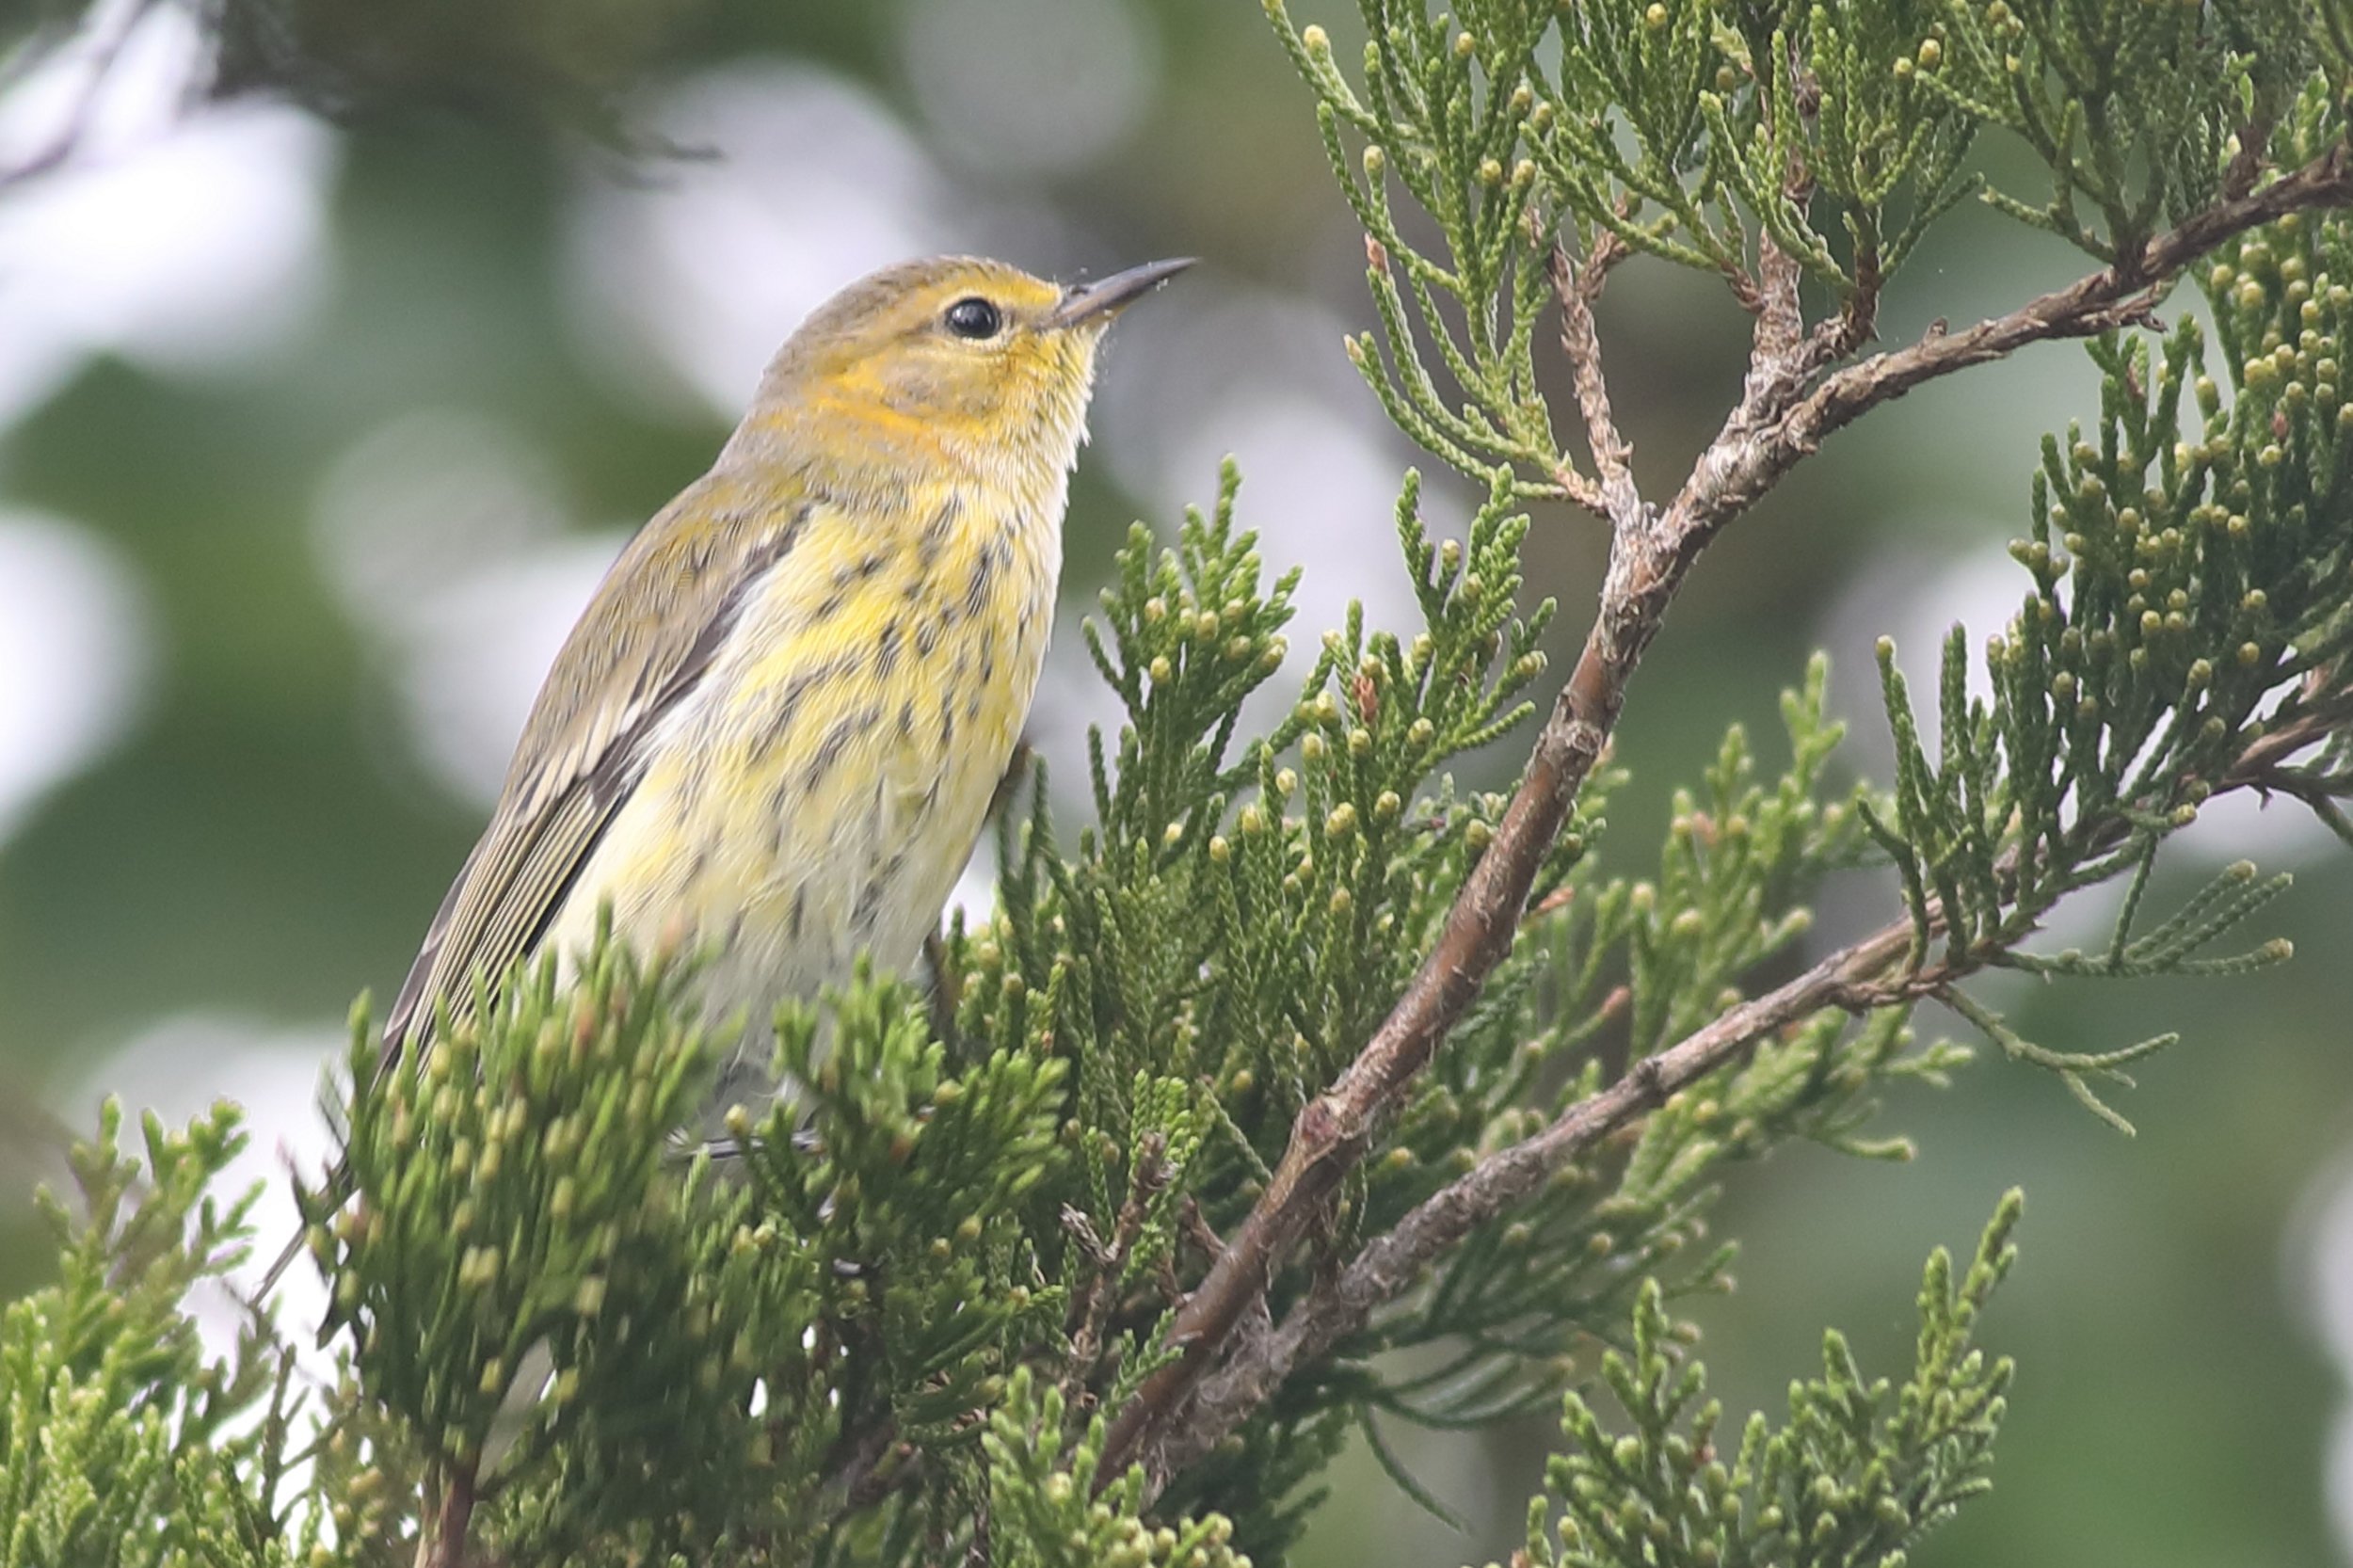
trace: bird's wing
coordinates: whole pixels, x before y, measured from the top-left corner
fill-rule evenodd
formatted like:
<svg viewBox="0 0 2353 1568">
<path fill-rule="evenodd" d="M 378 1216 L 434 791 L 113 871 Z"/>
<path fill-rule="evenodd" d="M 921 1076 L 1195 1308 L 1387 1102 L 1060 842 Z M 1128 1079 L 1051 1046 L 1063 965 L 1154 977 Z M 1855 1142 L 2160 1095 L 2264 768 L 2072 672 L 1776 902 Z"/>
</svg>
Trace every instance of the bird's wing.
<svg viewBox="0 0 2353 1568">
<path fill-rule="evenodd" d="M 714 473 L 696 483 L 640 532 L 615 564 L 562 648 L 539 694 L 489 824 L 449 890 L 386 1020 L 384 1063 L 430 1031 L 437 1007 L 466 1007 L 477 975 L 494 985 L 547 930 L 597 845 L 645 770 L 650 735 L 704 679 L 752 593 L 792 549 L 817 503 L 808 496 L 748 492 L 741 483 Z"/>
</svg>

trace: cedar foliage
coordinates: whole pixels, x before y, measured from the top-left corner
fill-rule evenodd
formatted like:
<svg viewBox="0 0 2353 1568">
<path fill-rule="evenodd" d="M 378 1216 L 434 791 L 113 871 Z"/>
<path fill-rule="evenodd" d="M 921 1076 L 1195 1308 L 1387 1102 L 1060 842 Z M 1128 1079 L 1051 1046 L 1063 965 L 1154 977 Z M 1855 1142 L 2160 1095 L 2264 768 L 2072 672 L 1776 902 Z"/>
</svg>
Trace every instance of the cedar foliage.
<svg viewBox="0 0 2353 1568">
<path fill-rule="evenodd" d="M 568 990 L 546 965 L 515 972 L 434 1051 L 378 1079 L 365 1008 L 336 1095 L 357 1201 L 305 1200 L 343 1379 L 306 1396 L 265 1314 L 224 1362 L 203 1361 L 184 1302 L 250 1243 L 247 1197 L 214 1191 L 243 1132 L 232 1107 L 122 1155 L 112 1106 L 55 1204 L 59 1278 L 0 1318 L 0 1564 L 785 1563 L 1273 1564 L 1283 1560 L 1341 1443 L 1394 1420 L 1468 1431 L 1546 1407 L 1564 1414 L 1524 1559 L 1540 1564 L 1887 1564 L 1986 1485 L 2010 1368 L 1974 1342 L 2021 1211 L 2006 1195 L 1966 1268 L 1930 1258 L 1910 1371 L 1867 1374 L 1834 1332 L 1780 1426 L 1755 1416 L 1726 1442 L 1675 1304 L 1729 1283 L 1709 1210 L 1743 1164 L 1798 1138 L 1874 1159 L 1909 1152 L 1880 1120 L 1888 1090 L 1945 1081 L 1972 1053 L 1911 1035 L 1911 1007 L 1931 995 L 2115 1126 L 2128 1065 L 2169 1043 L 2027 1041 L 1961 984 L 1996 966 L 2073 981 L 2250 971 L 2288 958 L 2284 944 L 2234 936 L 2286 883 L 2236 865 L 2176 910 L 2143 907 L 2164 844 L 2221 790 L 2293 793 L 2345 837 L 2353 610 L 2353 218 L 2315 197 L 2233 227 L 2212 216 L 2344 155 L 2353 16 L 2342 2 L 1586 0 L 1378 0 L 1305 25 L 1268 0 L 1367 246 L 1378 328 L 1348 349 L 1392 421 L 1486 497 L 1467 520 L 1431 520 L 1409 472 L 1391 521 L 1418 623 L 1332 628 L 1271 729 L 1254 730 L 1244 702 L 1281 678 L 1297 572 L 1261 559 L 1233 471 L 1164 547 L 1138 525 L 1085 638 L 1125 717 L 1091 741 L 1088 820 L 1057 821 L 1037 780 L 1000 817 L 997 913 L 945 933 L 935 986 L 874 976 L 775 1023 L 790 1101 L 729 1112 L 737 1159 L 689 1147 L 715 1053 L 678 1002 L 696 956 L 600 950 Z M 1607 834 L 1612 766 L 1585 777 L 1507 956 L 1353 1160 L 1307 1246 L 1273 1262 L 1256 1332 L 1314 1313 L 1337 1270 L 1785 975 L 1826 871 L 1889 866 L 1898 938 L 1861 984 L 1784 1018 L 1460 1235 L 1171 1474 L 1114 1453 L 1112 1422 L 1172 1361 L 1171 1318 L 1258 1203 L 1299 1123 L 1404 993 L 1508 807 L 1449 777 L 1464 752 L 1528 735 L 1554 605 L 1521 565 L 1531 510 L 1592 503 L 1605 459 L 1588 406 L 1556 408 L 1546 323 L 1575 280 L 1623 264 L 1695 267 L 1756 310 L 1782 264 L 1823 305 L 1801 393 L 1870 340 L 1880 291 L 1974 197 L 2118 269 L 2145 297 L 2090 339 L 2101 405 L 2029 455 L 2017 614 L 1942 650 L 1930 740 L 1889 647 L 1877 672 L 1897 759 L 1892 780 L 1844 782 L 1819 658 L 1794 678 L 1769 743 L 1731 728 L 1705 776 L 1679 786 L 1663 844 Z M 2110 881 L 2128 891 L 2100 951 L 2042 952 L 2035 933 L 2058 900 Z M 2046 190 L 1985 188 L 1972 149 L 2010 136 L 2046 168 Z M 2202 292 L 2211 330 L 2167 290 L 2182 272 Z"/>
</svg>

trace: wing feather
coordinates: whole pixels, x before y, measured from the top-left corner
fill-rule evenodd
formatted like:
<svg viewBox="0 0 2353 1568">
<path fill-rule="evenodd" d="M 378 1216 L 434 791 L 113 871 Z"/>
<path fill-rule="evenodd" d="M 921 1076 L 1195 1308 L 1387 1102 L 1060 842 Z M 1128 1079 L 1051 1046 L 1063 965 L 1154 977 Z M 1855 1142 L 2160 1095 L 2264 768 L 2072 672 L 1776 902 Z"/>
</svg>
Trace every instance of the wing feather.
<svg viewBox="0 0 2353 1568">
<path fill-rule="evenodd" d="M 538 697 L 490 823 L 446 896 L 387 1018 L 383 1060 L 388 1064 L 410 1043 L 424 1041 L 444 1000 L 454 1014 L 470 1005 L 477 975 L 494 986 L 542 937 L 646 768 L 651 736 L 708 675 L 751 593 L 790 552 L 817 503 L 810 497 L 745 496 L 738 481 L 715 472 L 691 488 L 637 535 L 612 568 L 558 656 Z"/>
</svg>

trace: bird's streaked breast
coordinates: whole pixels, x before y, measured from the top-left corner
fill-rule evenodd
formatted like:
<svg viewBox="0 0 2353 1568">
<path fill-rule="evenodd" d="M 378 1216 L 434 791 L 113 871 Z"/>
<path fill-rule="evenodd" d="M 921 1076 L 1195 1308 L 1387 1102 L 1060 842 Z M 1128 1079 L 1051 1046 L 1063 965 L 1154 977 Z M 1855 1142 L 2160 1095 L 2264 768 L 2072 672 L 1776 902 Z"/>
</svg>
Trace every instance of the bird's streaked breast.
<svg viewBox="0 0 2353 1568">
<path fill-rule="evenodd" d="M 713 1013 L 748 1006 L 757 1020 L 778 1000 L 844 982 L 861 950 L 887 969 L 909 968 L 968 858 L 1027 716 L 1048 639 L 1059 563 L 1064 467 L 1032 464 L 992 482 L 920 483 L 886 498 L 822 502 L 810 509 L 791 552 L 752 586 L 700 692 L 670 720 L 632 796 L 596 852 L 550 937 L 567 952 L 585 944 L 600 900 L 613 900 L 616 933 L 639 943 L 695 941 L 719 950 L 701 982 Z"/>
</svg>

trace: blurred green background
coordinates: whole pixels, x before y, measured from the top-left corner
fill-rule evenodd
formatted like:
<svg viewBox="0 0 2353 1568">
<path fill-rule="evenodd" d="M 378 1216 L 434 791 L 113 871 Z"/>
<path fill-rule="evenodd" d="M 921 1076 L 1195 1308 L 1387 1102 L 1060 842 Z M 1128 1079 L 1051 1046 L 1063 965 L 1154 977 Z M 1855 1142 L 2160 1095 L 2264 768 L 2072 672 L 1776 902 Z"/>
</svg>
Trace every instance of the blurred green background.
<svg viewBox="0 0 2353 1568">
<path fill-rule="evenodd" d="M 224 6 L 219 84 L 258 89 L 189 110 L 205 62 L 188 16 L 170 5 L 99 4 L 94 25 L 127 40 L 63 165 L 0 188 L 0 1296 L 40 1275 L 26 1193 L 53 1167 L 46 1119 L 85 1128 L 103 1091 L 179 1115 L 225 1092 L 254 1108 L 257 1172 L 324 1143 L 312 1090 L 356 993 L 392 985 L 483 816 L 538 672 L 619 538 L 706 463 L 774 345 L 824 294 L 876 264 L 936 249 L 976 249 L 1064 276 L 1177 253 L 1208 264 L 1121 326 L 1074 498 L 1064 616 L 1076 624 L 1132 517 L 1166 530 L 1235 451 L 1270 560 L 1307 564 L 1302 646 L 1359 596 L 1381 625 L 1408 618 L 1387 512 L 1407 451 L 1339 355 L 1340 333 L 1367 323 L 1359 239 L 1329 181 L 1305 99 L 1254 8 L 1226 0 L 904 0 L 845 6 L 247 1 Z M 2027 1188 L 2025 1260 L 1986 1331 L 2023 1364 L 1993 1496 L 1931 1542 L 1925 1563 L 2304 1564 L 2342 1556 L 2353 1494 L 2342 1368 L 2353 1360 L 2352 863 L 2290 807 L 2233 803 L 2183 845 L 2157 896 L 2177 896 L 2241 854 L 2298 875 L 2271 921 L 2302 950 L 2288 970 L 2237 981 L 1988 988 L 2033 1038 L 2074 1049 L 2183 1031 L 2125 1101 L 2137 1140 L 2102 1130 L 2044 1077 L 1993 1062 L 1889 1109 L 1922 1158 L 1890 1169 L 1798 1148 L 1737 1175 L 1721 1219 L 1747 1249 L 1739 1294 L 1701 1307 L 1716 1384 L 1737 1417 L 1813 1368 L 1823 1325 L 1844 1326 L 1877 1368 L 1901 1369 L 1920 1260 L 1935 1241 L 1965 1247 L 2006 1184 Z M 1881 765 L 1867 650 L 1891 632 L 1916 672 L 1952 619 L 1986 629 L 2023 591 L 2000 547 L 2022 528 L 2036 440 L 2095 406 L 2088 363 L 2059 347 L 1915 395 L 1840 440 L 1728 536 L 1697 574 L 1633 692 L 1609 849 L 1639 854 L 1733 719 L 1772 734 L 1775 693 L 1826 645 L 1861 770 Z M 1738 386 L 1746 319 L 1707 281 L 1637 264 L 1614 280 L 1602 324 L 1623 417 L 1654 486 L 1676 477 Z M 1474 1442 L 1389 1434 L 1469 1534 L 1429 1517 L 1352 1453 L 1302 1561 L 1425 1566 L 1507 1553 L 1548 1436 L 1540 1422 Z M 2079 270 L 2057 244 L 1968 209 L 1898 283 L 1884 335 L 1997 310 Z M 32 18 L 0 22 L 15 68 L 0 99 L 0 168 L 32 158 L 77 110 L 83 55 L 24 49 Z M 1065 624 L 1032 737 L 1067 780 L 1106 708 Z M 1565 512 L 1538 519 L 1531 575 L 1580 628 L 1602 558 L 1595 524 Z M 1819 941 L 1885 920 L 1889 889 L 1861 875 L 1830 889 Z M 1437 486 L 1433 523 L 1460 525 L 1463 491 Z M 1300 20 L 1353 21 L 1340 0 L 1300 0 Z"/>
</svg>

